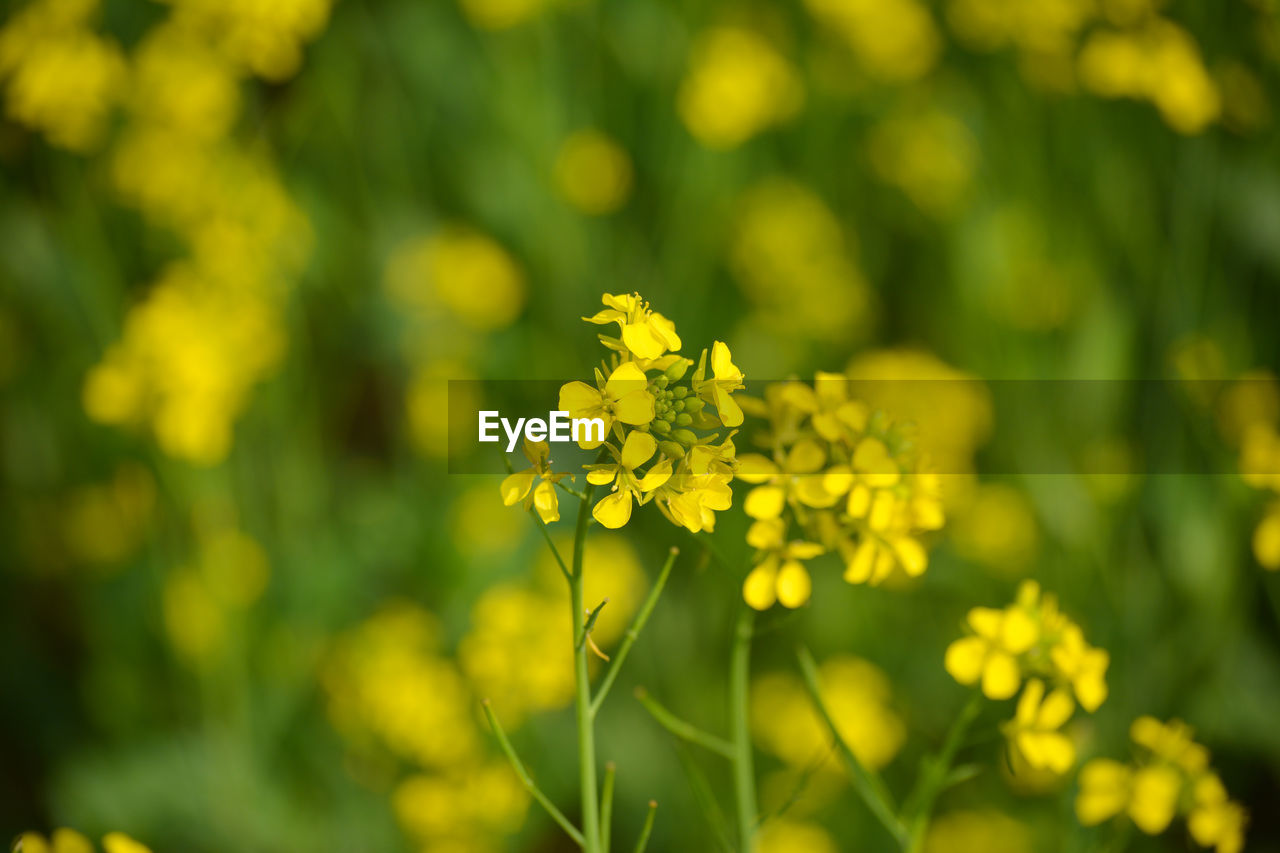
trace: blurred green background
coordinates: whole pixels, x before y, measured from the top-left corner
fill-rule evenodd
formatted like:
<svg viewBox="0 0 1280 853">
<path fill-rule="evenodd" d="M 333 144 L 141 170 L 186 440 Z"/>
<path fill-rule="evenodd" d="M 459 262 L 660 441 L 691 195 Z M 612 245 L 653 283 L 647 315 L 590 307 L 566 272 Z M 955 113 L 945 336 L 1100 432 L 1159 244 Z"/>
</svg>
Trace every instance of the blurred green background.
<svg viewBox="0 0 1280 853">
<path fill-rule="evenodd" d="M 1280 362 L 1280 152 L 1271 107 L 1280 86 L 1280 6 L 1271 0 L 1206 3 L 1115 0 L 809 0 L 783 3 L 580 0 L 213 0 L 34 0 L 3 3 L 0 249 L 0 836 L 70 824 L 94 835 L 119 828 L 161 851 L 566 851 L 572 844 L 524 797 L 492 743 L 476 703 L 489 695 L 539 782 L 572 816 L 576 789 L 566 602 L 532 520 L 500 504 L 496 477 L 447 474 L 447 379 L 586 379 L 603 352 L 587 324 L 603 293 L 640 292 L 677 325 L 689 351 L 724 339 L 748 378 L 783 378 L 827 369 L 869 379 L 1116 379 L 1086 412 L 1064 399 L 994 414 L 980 384 L 964 380 L 923 395 L 893 384 L 880 404 L 914 423 L 947 475 L 948 522 L 923 581 L 904 589 L 848 587 L 834 558 L 815 564 L 812 605 L 762 617 L 753 673 L 781 699 L 756 721 L 763 810 L 788 810 L 765 827 L 765 852 L 893 849 L 840 773 L 812 753 L 812 720 L 795 703 L 793 644 L 804 639 L 821 661 L 868 660 L 854 682 L 888 687 L 857 720 L 893 789 L 903 791 L 967 697 L 941 663 L 970 606 L 1007 604 L 1020 578 L 1035 577 L 1111 656 L 1109 701 L 1073 734 L 1083 755 L 1125 756 L 1129 723 L 1141 713 L 1189 721 L 1251 819 L 1248 850 L 1280 850 L 1280 580 L 1279 485 L 1237 476 L 1237 449 L 1280 417 L 1273 370 Z M 747 560 L 743 516 L 724 512 L 711 551 L 649 512 L 618 533 L 594 532 L 599 590 L 613 597 L 596 639 L 614 644 L 672 544 L 684 554 L 600 721 L 600 757 L 618 762 L 617 839 L 633 839 L 649 798 L 661 801 L 651 850 L 716 849 L 688 764 L 703 768 L 710 796 L 728 808 L 728 772 L 672 742 L 629 694 L 640 684 L 686 719 L 723 731 L 725 660 Z M 995 726 L 1009 711 L 989 706 L 965 755 L 984 770 L 943 797 L 929 851 L 1183 850 L 1194 846 L 1180 823 L 1158 838 L 1076 823 L 1073 783 L 1010 771 Z M 1166 418 L 1152 418 L 1141 379 L 1183 382 Z M 1159 446 L 1170 470 L 1149 471 L 1145 448 Z"/>
</svg>

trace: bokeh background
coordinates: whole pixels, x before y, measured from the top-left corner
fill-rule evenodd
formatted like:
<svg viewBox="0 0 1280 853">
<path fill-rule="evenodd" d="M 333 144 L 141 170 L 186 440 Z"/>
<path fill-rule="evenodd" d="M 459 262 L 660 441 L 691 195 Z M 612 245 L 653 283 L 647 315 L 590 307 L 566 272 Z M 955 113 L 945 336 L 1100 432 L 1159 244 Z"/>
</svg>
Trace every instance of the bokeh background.
<svg viewBox="0 0 1280 853">
<path fill-rule="evenodd" d="M 757 747 L 767 852 L 892 849 L 825 748 L 795 673 L 793 646 L 803 639 L 845 692 L 841 711 L 868 761 L 902 792 L 969 694 L 943 671 L 942 655 L 972 605 L 1004 606 L 1021 578 L 1036 578 L 1112 657 L 1109 701 L 1072 732 L 1083 755 L 1123 756 L 1135 716 L 1181 717 L 1195 727 L 1233 795 L 1252 811 L 1248 850 L 1280 850 L 1280 575 L 1280 479 L 1238 474 L 1275 467 L 1280 351 L 1280 149 L 1275 131 L 1280 8 L 1273 0 L 811 0 L 771 3 L 650 0 L 201 0 L 9 0 L 0 25 L 0 472 L 0 836 L 70 824 L 94 835 L 120 828 L 160 851 L 554 851 L 571 845 L 525 797 L 491 741 L 477 702 L 489 696 L 541 785 L 573 815 L 575 777 L 566 597 L 532 520 L 499 502 L 496 476 L 448 474 L 447 379 L 586 379 L 603 353 L 587 323 L 603 292 L 639 291 L 677 325 L 689 349 L 724 339 L 749 378 L 843 371 L 884 382 L 878 404 L 913 424 L 947 476 L 948 524 L 920 583 L 873 589 L 844 585 L 836 560 L 815 563 L 812 605 L 762 617 L 754 664 Z M 710 549 L 651 513 L 590 542 L 588 599 L 611 596 L 595 639 L 614 646 L 672 544 L 684 553 L 600 721 L 600 754 L 619 765 L 616 839 L 634 838 L 649 797 L 661 801 L 651 850 L 716 850 L 709 801 L 729 809 L 727 770 L 671 741 L 630 695 L 636 684 L 706 729 L 725 730 L 725 658 L 748 556 L 739 512 L 724 513 Z M 930 853 L 1192 849 L 1182 823 L 1157 838 L 1076 823 L 1074 777 L 1044 778 L 1010 768 L 989 708 L 963 755 L 983 770 L 942 797 Z M 1109 380 L 1088 398 L 1045 393 L 1032 405 L 997 407 L 981 380 Z"/>
</svg>

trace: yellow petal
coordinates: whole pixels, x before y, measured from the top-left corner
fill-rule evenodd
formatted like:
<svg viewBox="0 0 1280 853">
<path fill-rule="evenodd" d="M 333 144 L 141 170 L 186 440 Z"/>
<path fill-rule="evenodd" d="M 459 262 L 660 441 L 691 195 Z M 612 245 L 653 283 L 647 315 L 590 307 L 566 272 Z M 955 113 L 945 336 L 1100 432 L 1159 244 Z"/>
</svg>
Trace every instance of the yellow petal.
<svg viewBox="0 0 1280 853">
<path fill-rule="evenodd" d="M 874 492 L 867 522 L 869 527 L 874 531 L 883 532 L 889 527 L 897 501 L 893 493 L 887 490 L 882 490 Z"/>
<path fill-rule="evenodd" d="M 14 847 L 15 853 L 50 853 L 50 848 L 43 836 L 38 833 L 32 832 L 24 832 L 17 840 Z"/>
<path fill-rule="evenodd" d="M 1004 619 L 1004 612 L 997 609 L 985 607 L 976 607 L 971 609 L 967 615 L 967 620 L 971 628 L 980 636 L 992 641 L 997 640 L 1000 636 L 1001 629 Z"/>
<path fill-rule="evenodd" d="M 1084 765 L 1080 772 L 1080 791 L 1075 804 L 1077 817 L 1082 825 L 1091 826 L 1098 824 L 1120 813 L 1128 803 L 1131 772 L 1127 766 L 1111 759 L 1095 759 Z"/>
<path fill-rule="evenodd" d="M 638 358 L 646 360 L 654 359 L 662 355 L 666 348 L 665 343 L 647 323 L 624 324 L 622 331 L 622 339 L 628 350 Z"/>
<path fill-rule="evenodd" d="M 824 553 L 825 549 L 821 544 L 804 541 L 794 541 L 787 548 L 787 555 L 795 559 L 805 560 L 814 558 Z"/>
<path fill-rule="evenodd" d="M 1000 700 L 1010 698 L 1017 692 L 1020 682 L 1020 671 L 1015 658 L 1001 652 L 993 651 L 988 657 L 983 670 L 982 685 L 983 692 L 989 699 Z"/>
<path fill-rule="evenodd" d="M 1066 723 L 1074 711 L 1075 705 L 1070 693 L 1064 689 L 1056 689 L 1045 699 L 1038 712 L 1036 722 L 1037 728 L 1056 730 Z"/>
<path fill-rule="evenodd" d="M 727 390 L 718 385 L 714 389 L 717 411 L 721 422 L 727 427 L 736 427 L 741 425 L 745 419 L 740 407 Z"/>
<path fill-rule="evenodd" d="M 809 599 L 811 592 L 811 579 L 808 572 L 800 562 L 793 560 L 784 563 L 778 575 L 776 584 L 778 601 L 785 607 L 793 609 L 805 604 Z"/>
<path fill-rule="evenodd" d="M 671 320 L 656 312 L 652 312 L 647 322 L 651 329 L 664 344 L 667 350 L 677 351 L 682 347 L 682 342 L 677 333 L 675 325 Z"/>
<path fill-rule="evenodd" d="M 1075 678 L 1072 683 L 1077 698 L 1083 708 L 1090 713 L 1096 711 L 1107 698 L 1108 692 L 1105 680 L 1101 672 L 1095 671 L 1089 671 Z"/>
<path fill-rule="evenodd" d="M 624 362 L 616 367 L 611 373 L 605 385 L 605 392 L 614 399 L 639 389 L 647 388 L 647 380 L 643 370 L 634 362 Z"/>
<path fill-rule="evenodd" d="M 819 471 L 824 465 L 826 461 L 826 453 L 820 444 L 812 439 L 805 438 L 797 441 L 787 456 L 784 467 L 787 473 L 798 474 L 807 474 Z"/>
<path fill-rule="evenodd" d="M 655 401 L 652 395 L 644 390 L 638 390 L 620 397 L 617 401 L 615 407 L 615 413 L 618 420 L 624 423 L 635 426 L 642 426 L 651 423 L 655 416 Z"/>
<path fill-rule="evenodd" d="M 903 569 L 909 576 L 916 577 L 921 575 L 925 572 L 928 562 L 927 550 L 916 540 L 906 537 L 895 540 L 893 546 L 899 562 Z"/>
<path fill-rule="evenodd" d="M 955 641 L 947 648 L 944 661 L 947 672 L 960 684 L 969 685 L 976 683 L 981 676 L 988 645 L 979 637 L 965 637 Z"/>
<path fill-rule="evenodd" d="M 610 529 L 617 529 L 625 526 L 631 517 L 632 507 L 632 496 L 630 491 L 626 489 L 620 489 L 599 501 L 593 509 L 593 517 L 603 526 Z"/>
<path fill-rule="evenodd" d="M 765 610 L 772 606 L 776 598 L 776 589 L 777 569 L 772 563 L 763 563 L 753 569 L 746 579 L 743 586 L 743 597 L 747 604 L 757 610 Z"/>
<path fill-rule="evenodd" d="M 544 480 L 534 489 L 533 505 L 544 523 L 551 523 L 559 520 L 558 497 L 555 487 L 552 483 Z"/>
<path fill-rule="evenodd" d="M 664 457 L 659 463 L 651 467 L 639 483 L 640 490 L 645 493 L 652 491 L 666 483 L 672 475 L 672 462 Z"/>
<path fill-rule="evenodd" d="M 1020 654 L 1031 648 L 1037 640 L 1039 635 L 1039 630 L 1038 626 L 1025 611 L 1017 606 L 1006 611 L 1001 628 L 1001 643 L 1004 648 L 1013 654 Z"/>
<path fill-rule="evenodd" d="M 504 505 L 511 506 L 522 500 L 526 496 L 533 484 L 537 472 L 533 468 L 511 474 L 503 480 L 500 489 Z"/>
<path fill-rule="evenodd" d="M 653 456 L 657 449 L 657 443 L 651 434 L 633 430 L 627 437 L 621 452 L 621 466 L 628 470 L 633 470 L 646 462 Z"/>
<path fill-rule="evenodd" d="M 604 309 L 589 317 L 581 318 L 587 322 L 599 325 L 603 325 L 614 322 L 624 322 L 626 318 L 626 314 L 616 309 Z"/>
<path fill-rule="evenodd" d="M 713 375 L 716 380 L 735 382 L 740 382 L 743 378 L 741 371 L 733 364 L 730 351 L 726 344 L 720 341 L 714 341 L 712 350 L 711 360 Z"/>
<path fill-rule="evenodd" d="M 1255 557 L 1259 564 L 1268 570 L 1280 570 L 1280 508 L 1273 508 L 1257 526 L 1252 541 Z"/>
<path fill-rule="evenodd" d="M 861 541 L 848 561 L 843 576 L 845 581 L 852 584 L 858 584 L 868 582 L 871 578 L 877 560 L 879 548 L 875 542 L 869 538 Z"/>
<path fill-rule="evenodd" d="M 550 452 L 549 444 L 545 441 L 532 441 L 525 437 L 523 444 L 523 453 L 531 464 L 537 469 L 543 468 L 549 458 Z"/>
<path fill-rule="evenodd" d="M 782 488 L 775 486 L 759 486 L 748 493 L 744 502 L 744 511 L 750 518 L 761 519 L 777 518 L 782 512 L 785 501 L 785 493 Z"/>
<path fill-rule="evenodd" d="M 559 397 L 559 410 L 566 411 L 573 418 L 595 416 L 599 414 L 603 401 L 601 393 L 597 388 L 580 381 L 566 383 L 560 390 Z"/>
<path fill-rule="evenodd" d="M 587 481 L 589 484 L 598 486 L 611 484 L 617 476 L 618 466 L 609 465 L 605 467 L 589 470 L 586 476 Z"/>
<path fill-rule="evenodd" d="M 862 440 L 854 451 L 853 468 L 863 476 L 864 481 L 873 489 L 894 487 L 900 479 L 900 471 L 883 442 L 873 437 L 869 437 Z"/>
<path fill-rule="evenodd" d="M 779 473 L 777 466 L 769 458 L 757 453 L 746 453 L 737 457 L 738 467 L 736 474 L 736 478 L 750 484 L 758 484 L 763 483 Z"/>
<path fill-rule="evenodd" d="M 59 828 L 52 834 L 52 853 L 94 853 L 94 847 L 87 837 L 75 830 L 68 828 Z"/>
<path fill-rule="evenodd" d="M 1181 777 L 1174 769 L 1166 765 L 1154 765 L 1139 769 L 1134 775 L 1131 801 L 1129 807 L 1129 815 L 1142 832 L 1152 835 L 1159 834 L 1167 828 L 1175 813 L 1181 787 Z"/>
<path fill-rule="evenodd" d="M 102 842 L 105 853 L 151 853 L 150 849 L 139 842 L 120 832 L 112 832 L 103 837 Z"/>
<path fill-rule="evenodd" d="M 785 534 L 786 524 L 781 518 L 755 520 L 748 531 L 746 538 L 747 543 L 757 549 L 770 549 L 779 547 L 782 543 Z"/>
<path fill-rule="evenodd" d="M 846 509 L 847 514 L 854 518 L 864 518 L 870 509 L 873 495 L 872 491 L 865 485 L 860 484 L 853 487 L 849 493 Z"/>
</svg>

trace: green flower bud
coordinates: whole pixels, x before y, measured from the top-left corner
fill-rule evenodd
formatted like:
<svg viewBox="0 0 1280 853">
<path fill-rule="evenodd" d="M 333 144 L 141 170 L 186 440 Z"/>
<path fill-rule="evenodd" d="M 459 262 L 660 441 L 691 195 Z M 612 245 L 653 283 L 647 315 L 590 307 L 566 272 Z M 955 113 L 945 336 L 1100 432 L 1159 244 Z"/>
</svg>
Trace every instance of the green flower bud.
<svg viewBox="0 0 1280 853">
<path fill-rule="evenodd" d="M 665 440 L 658 443 L 659 448 L 662 453 L 669 458 L 674 459 L 679 459 L 683 457 L 685 453 L 685 449 L 679 444 L 673 441 Z"/>
<path fill-rule="evenodd" d="M 664 420 L 654 420 L 650 425 L 651 431 L 659 435 L 667 435 L 671 430 L 670 424 Z"/>
<path fill-rule="evenodd" d="M 676 399 L 683 399 L 689 394 L 689 388 L 685 386 L 678 386 L 671 390 Z"/>
<path fill-rule="evenodd" d="M 682 444 L 687 445 L 694 445 L 697 441 L 697 436 L 691 431 L 687 429 L 676 429 L 671 432 L 671 437 Z"/>
<path fill-rule="evenodd" d="M 683 377 L 689 365 L 689 361 L 684 358 L 679 359 L 665 371 L 664 376 L 671 381 L 677 381 Z"/>
<path fill-rule="evenodd" d="M 675 416 L 675 425 L 680 427 L 689 426 L 693 420 L 689 414 L 682 413 Z"/>
<path fill-rule="evenodd" d="M 703 400 L 696 398 L 691 398 L 683 401 L 684 405 L 683 411 L 691 414 L 695 414 L 701 411 L 705 405 Z"/>
<path fill-rule="evenodd" d="M 685 401 L 681 400 L 677 400 L 671 404 L 670 408 L 674 411 L 679 412 L 683 412 L 685 408 Z"/>
<path fill-rule="evenodd" d="M 666 375 L 659 375 L 653 382 L 659 389 L 666 389 L 670 381 Z"/>
</svg>

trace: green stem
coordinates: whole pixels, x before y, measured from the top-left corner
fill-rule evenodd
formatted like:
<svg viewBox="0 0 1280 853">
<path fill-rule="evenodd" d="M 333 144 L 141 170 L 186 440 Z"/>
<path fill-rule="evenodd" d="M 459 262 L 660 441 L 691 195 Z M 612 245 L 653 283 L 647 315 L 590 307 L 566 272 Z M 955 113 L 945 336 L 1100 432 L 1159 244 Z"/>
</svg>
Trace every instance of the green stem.
<svg viewBox="0 0 1280 853">
<path fill-rule="evenodd" d="M 753 853 L 757 807 L 752 750 L 748 721 L 748 701 L 750 653 L 754 624 L 755 611 L 743 604 L 736 624 L 730 664 L 729 683 L 729 704 L 734 790 L 740 853 Z"/>
<path fill-rule="evenodd" d="M 952 775 L 952 763 L 969 728 L 982 708 L 982 697 L 980 693 L 975 692 L 953 721 L 942 747 L 936 755 L 925 761 L 914 790 L 907 799 L 904 816 L 910 828 L 909 845 L 906 849 L 911 853 L 919 853 L 922 849 L 935 802 L 939 794 L 947 787 Z"/>
<path fill-rule="evenodd" d="M 904 850 L 908 848 L 910 836 L 906 828 L 896 815 L 892 798 L 880 777 L 863 765 L 841 734 L 822 697 L 817 666 L 810 652 L 802 646 L 797 649 L 797 656 L 804 681 L 815 707 L 828 727 L 848 768 L 853 786 L 868 808 Z"/>
<path fill-rule="evenodd" d="M 519 758 L 496 717 L 489 700 L 485 699 L 482 703 L 484 712 L 499 744 L 525 788 L 548 813 L 580 847 L 585 847 L 583 835 L 537 786 Z"/>
<path fill-rule="evenodd" d="M 637 687 L 635 693 L 636 697 L 655 720 L 672 734 L 683 740 L 703 747 L 731 761 L 735 760 L 734 746 L 727 741 L 704 731 L 677 717 L 651 697 L 643 687 Z"/>
<path fill-rule="evenodd" d="M 679 551 L 673 547 L 655 583 L 629 627 L 619 648 L 615 653 L 608 669 L 597 690 L 591 704 L 591 713 L 593 717 L 598 713 L 625 660 L 653 610 L 667 580 Z"/>
<path fill-rule="evenodd" d="M 583 850 L 587 853 L 601 853 L 595 758 L 595 746 L 591 706 L 587 644 L 583 643 L 574 649 L 575 699 L 582 820 Z M 580 505 L 575 532 L 571 574 L 569 578 L 573 633 L 574 641 L 585 628 L 583 561 L 586 535 L 590 519 L 590 498 L 593 488 L 588 485 Z"/>
<path fill-rule="evenodd" d="M 656 814 L 657 802 L 654 800 L 650 800 L 648 806 L 648 811 L 635 849 L 635 853 L 644 853 L 652 830 Z"/>
<path fill-rule="evenodd" d="M 611 761 L 605 764 L 605 771 L 601 801 L 601 846 L 603 853 L 609 853 L 610 844 L 612 809 L 616 770 L 616 764 Z"/>
</svg>

